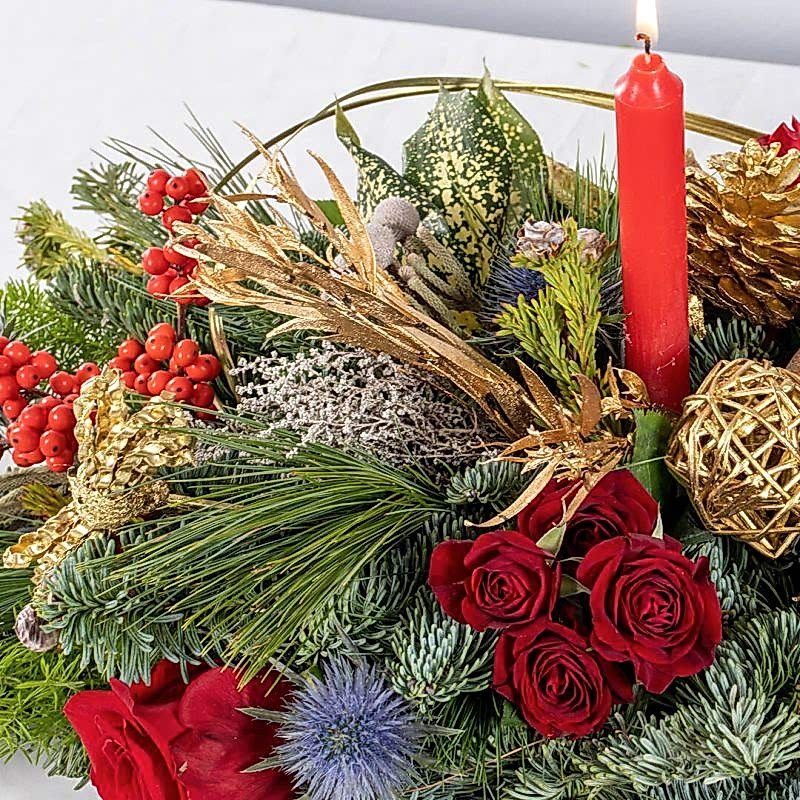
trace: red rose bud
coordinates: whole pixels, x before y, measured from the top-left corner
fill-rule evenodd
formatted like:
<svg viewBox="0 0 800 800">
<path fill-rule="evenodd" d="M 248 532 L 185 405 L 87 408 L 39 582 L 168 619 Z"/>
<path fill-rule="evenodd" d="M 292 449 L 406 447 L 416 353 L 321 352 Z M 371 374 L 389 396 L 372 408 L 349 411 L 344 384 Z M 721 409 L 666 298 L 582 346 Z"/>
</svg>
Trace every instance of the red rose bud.
<svg viewBox="0 0 800 800">
<path fill-rule="evenodd" d="M 722 636 L 721 608 L 714 586 L 710 579 L 707 559 L 703 557 L 694 563 L 682 554 L 680 543 L 668 537 L 661 539 L 636 534 L 630 537 L 617 537 L 596 545 L 588 552 L 577 571 L 577 580 L 591 591 L 589 600 L 592 617 L 591 644 L 601 656 L 613 661 L 633 661 L 636 679 L 649 691 L 660 694 L 677 678 L 693 675 L 711 665 Z"/>
<path fill-rule="evenodd" d="M 655 527 L 658 515 L 658 504 L 633 475 L 628 470 L 617 470 L 605 475 L 583 501 L 567 524 L 558 558 L 582 557 L 594 544 L 616 536 L 635 534 L 651 534 Z M 550 481 L 541 492 L 518 516 L 517 525 L 519 531 L 535 542 L 560 523 L 566 506 L 578 486 L 578 481 Z"/>
<path fill-rule="evenodd" d="M 522 534 L 510 530 L 481 534 L 475 541 L 447 541 L 437 545 L 431 557 L 429 584 L 441 606 L 451 617 L 480 631 L 490 628 L 502 628 L 527 623 L 540 617 L 549 617 L 558 598 L 561 573 L 559 564 L 551 556 Z"/>
<path fill-rule="evenodd" d="M 528 724 L 541 734 L 549 738 L 568 736 L 579 737 L 598 731 L 608 719 L 613 704 L 633 702 L 632 682 L 618 665 L 608 663 L 590 652 L 587 640 L 576 631 L 546 619 L 542 619 L 518 631 L 506 631 L 500 637 L 496 650 L 492 685 L 496 691 L 518 707 Z"/>
</svg>

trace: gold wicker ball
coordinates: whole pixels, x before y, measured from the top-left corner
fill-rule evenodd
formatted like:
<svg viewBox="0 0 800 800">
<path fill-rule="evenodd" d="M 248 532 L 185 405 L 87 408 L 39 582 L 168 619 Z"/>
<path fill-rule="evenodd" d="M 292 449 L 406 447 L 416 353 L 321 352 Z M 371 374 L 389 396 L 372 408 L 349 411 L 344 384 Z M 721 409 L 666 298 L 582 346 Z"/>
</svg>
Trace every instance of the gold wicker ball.
<svg viewBox="0 0 800 800">
<path fill-rule="evenodd" d="M 775 559 L 786 553 L 800 534 L 800 376 L 789 370 L 746 359 L 721 362 L 714 367 L 696 393 L 684 401 L 682 416 L 671 437 L 667 455 L 667 466 L 685 487 L 700 518 L 709 530 L 745 541 L 765 556 Z"/>
</svg>

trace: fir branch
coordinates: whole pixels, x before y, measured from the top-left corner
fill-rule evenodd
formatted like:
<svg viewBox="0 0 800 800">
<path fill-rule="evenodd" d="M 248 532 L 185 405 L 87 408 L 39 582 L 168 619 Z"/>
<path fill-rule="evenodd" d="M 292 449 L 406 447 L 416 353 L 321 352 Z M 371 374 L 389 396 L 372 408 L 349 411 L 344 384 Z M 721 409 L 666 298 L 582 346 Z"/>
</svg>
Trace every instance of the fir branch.
<svg viewBox="0 0 800 800">
<path fill-rule="evenodd" d="M 422 473 L 388 466 L 369 456 L 311 444 L 294 454 L 297 436 L 272 434 L 267 440 L 259 437 L 256 419 L 247 433 L 232 433 L 197 430 L 198 437 L 244 454 L 224 466 L 247 472 L 252 482 L 231 484 L 213 477 L 205 493 L 206 507 L 150 523 L 153 538 L 127 550 L 122 557 L 120 573 L 150 584 L 167 585 L 186 594 L 175 605 L 156 602 L 153 613 L 182 613 L 189 624 L 200 622 L 227 635 L 226 659 L 247 662 L 247 678 L 269 664 L 272 656 L 297 642 L 300 630 L 325 608 L 331 596 L 346 590 L 370 560 L 417 532 L 429 514 L 445 506 L 436 488 Z"/>
</svg>

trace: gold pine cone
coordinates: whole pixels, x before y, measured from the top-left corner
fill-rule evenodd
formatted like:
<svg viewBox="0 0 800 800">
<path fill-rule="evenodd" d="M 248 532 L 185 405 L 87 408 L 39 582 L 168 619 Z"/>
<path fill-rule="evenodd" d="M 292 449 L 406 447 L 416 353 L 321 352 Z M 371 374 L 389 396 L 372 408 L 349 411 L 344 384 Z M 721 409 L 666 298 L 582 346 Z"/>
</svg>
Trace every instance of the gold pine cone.
<svg viewBox="0 0 800 800">
<path fill-rule="evenodd" d="M 689 272 L 690 290 L 715 306 L 726 309 L 755 323 L 783 327 L 800 311 L 800 184 L 791 186 L 800 176 L 800 151 L 794 150 L 780 157 L 778 142 L 767 148 L 750 139 L 739 152 L 730 152 L 709 158 L 709 165 L 717 177 L 703 169 L 689 152 L 687 162 L 687 193 Z"/>
</svg>

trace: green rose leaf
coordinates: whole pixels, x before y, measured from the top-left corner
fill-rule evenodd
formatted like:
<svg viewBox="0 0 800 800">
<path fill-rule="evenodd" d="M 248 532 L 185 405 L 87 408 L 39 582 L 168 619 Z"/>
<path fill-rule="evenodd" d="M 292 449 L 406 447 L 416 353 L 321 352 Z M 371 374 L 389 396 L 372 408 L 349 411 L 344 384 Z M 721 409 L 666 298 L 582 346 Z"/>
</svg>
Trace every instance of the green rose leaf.
<svg viewBox="0 0 800 800">
<path fill-rule="evenodd" d="M 656 501 L 661 504 L 672 496 L 674 483 L 664 463 L 664 458 L 672 429 L 672 425 L 667 417 L 655 411 L 638 409 L 633 412 L 636 426 L 633 454 L 629 469 Z"/>
</svg>

